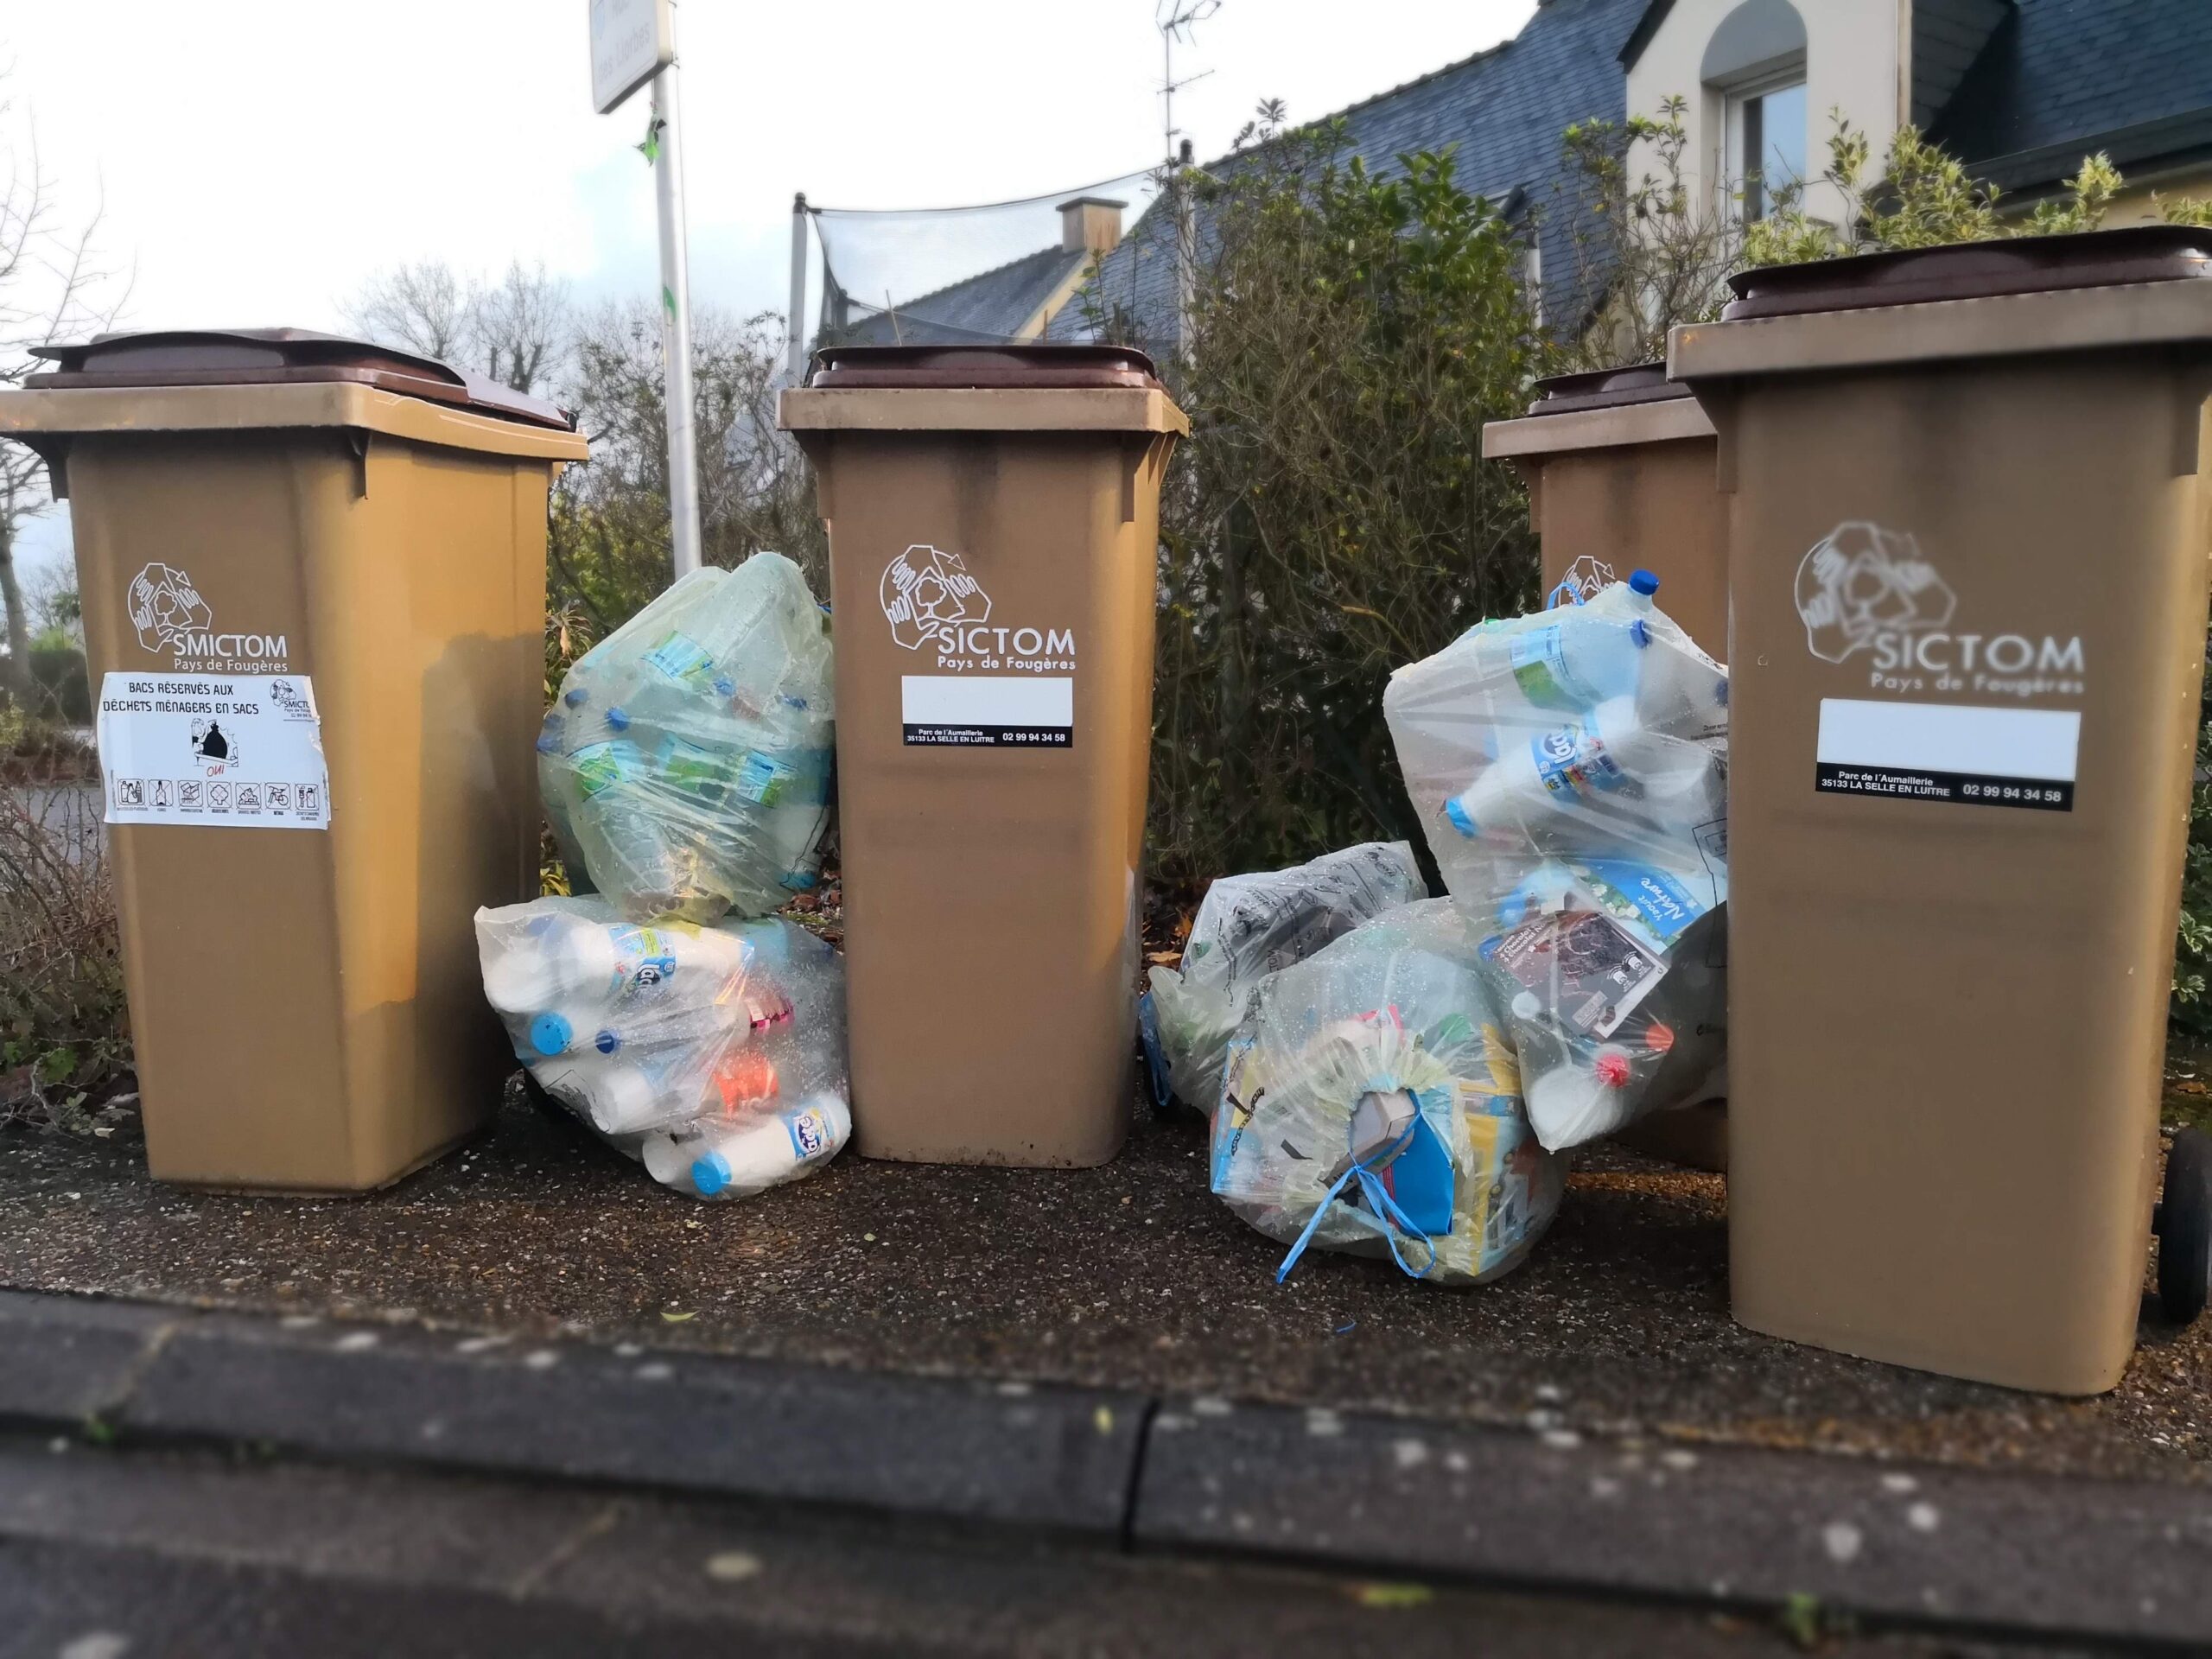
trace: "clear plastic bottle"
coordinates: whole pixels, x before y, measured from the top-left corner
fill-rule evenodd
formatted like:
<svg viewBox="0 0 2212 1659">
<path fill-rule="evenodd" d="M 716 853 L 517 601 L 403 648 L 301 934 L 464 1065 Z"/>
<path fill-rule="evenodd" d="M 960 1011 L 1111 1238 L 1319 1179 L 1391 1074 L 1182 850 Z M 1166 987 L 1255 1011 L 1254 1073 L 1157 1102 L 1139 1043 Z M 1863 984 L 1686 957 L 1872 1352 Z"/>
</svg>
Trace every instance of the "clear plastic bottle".
<svg viewBox="0 0 2212 1659">
<path fill-rule="evenodd" d="M 1613 698 L 1635 696 L 1653 635 L 1649 621 L 1658 582 L 1648 571 L 1635 571 L 1626 586 L 1630 598 L 1619 616 L 1588 605 L 1567 605 L 1482 639 L 1481 651 L 1499 658 L 1495 667 L 1510 678 L 1530 705 L 1560 711 L 1585 711 Z"/>
<path fill-rule="evenodd" d="M 1641 723 L 1634 699 L 1621 696 L 1600 704 L 1581 718 L 1513 743 L 1445 806 L 1444 816 L 1462 837 L 1522 843 L 1559 818 L 1601 810 L 1609 817 L 1631 817 L 1666 824 L 1700 823 L 1717 809 L 1718 768 L 1710 753 L 1696 745 L 1650 732 Z"/>
</svg>

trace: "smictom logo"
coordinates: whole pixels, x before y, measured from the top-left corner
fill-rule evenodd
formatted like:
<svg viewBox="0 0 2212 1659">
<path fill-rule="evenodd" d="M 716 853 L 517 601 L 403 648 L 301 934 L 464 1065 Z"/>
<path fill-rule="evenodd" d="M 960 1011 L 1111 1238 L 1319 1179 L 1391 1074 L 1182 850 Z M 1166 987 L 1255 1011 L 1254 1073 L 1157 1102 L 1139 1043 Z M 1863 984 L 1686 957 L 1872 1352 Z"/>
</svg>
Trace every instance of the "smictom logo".
<svg viewBox="0 0 2212 1659">
<path fill-rule="evenodd" d="M 1910 535 L 1861 521 L 1840 524 L 1805 555 L 1797 571 L 1794 598 L 1812 656 L 1833 664 L 1862 662 L 1870 690 L 1898 693 L 1939 691 L 2024 697 L 2082 693 L 2085 660 L 2082 637 L 1963 632 L 1952 628 L 1959 596 Z"/>
<path fill-rule="evenodd" d="M 251 672 L 288 667 L 288 639 L 283 634 L 215 632 L 213 610 L 183 569 L 156 561 L 143 567 L 126 589 L 126 611 L 143 650 L 171 656 L 173 669 L 182 671 Z"/>
</svg>

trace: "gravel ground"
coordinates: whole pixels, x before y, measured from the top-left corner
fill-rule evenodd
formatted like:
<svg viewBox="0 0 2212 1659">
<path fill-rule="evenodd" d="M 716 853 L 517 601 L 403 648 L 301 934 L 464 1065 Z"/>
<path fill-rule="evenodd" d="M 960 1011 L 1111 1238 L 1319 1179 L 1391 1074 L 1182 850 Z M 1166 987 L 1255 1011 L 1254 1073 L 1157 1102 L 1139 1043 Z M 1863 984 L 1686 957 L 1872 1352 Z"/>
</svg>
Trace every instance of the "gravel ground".
<svg viewBox="0 0 2212 1659">
<path fill-rule="evenodd" d="M 1525 1267 L 1493 1286 L 1456 1293 L 1409 1282 L 1389 1265 L 1312 1255 L 1285 1287 L 1271 1282 L 1281 1249 L 1239 1223 L 1205 1191 L 1201 1126 L 1141 1117 L 1123 1156 L 1095 1172 L 948 1169 L 842 1160 L 813 1179 L 744 1203 L 709 1206 L 653 1186 L 639 1170 L 517 1092 L 487 1138 L 384 1192 L 355 1199 L 244 1198 L 154 1185 L 136 1141 L 0 1133 L 0 1284 L 20 1287 L 623 1338 L 834 1364 L 1079 1382 L 1508 1423 L 1656 1434 L 2120 1477 L 2212 1478 L 2212 1320 L 2177 1334 L 2146 1310 L 2140 1351 L 2120 1389 L 2090 1402 L 2019 1395 L 1790 1345 L 1743 1331 L 1727 1319 L 1723 1183 L 1603 1150 L 1582 1160 L 1554 1227 Z"/>
</svg>

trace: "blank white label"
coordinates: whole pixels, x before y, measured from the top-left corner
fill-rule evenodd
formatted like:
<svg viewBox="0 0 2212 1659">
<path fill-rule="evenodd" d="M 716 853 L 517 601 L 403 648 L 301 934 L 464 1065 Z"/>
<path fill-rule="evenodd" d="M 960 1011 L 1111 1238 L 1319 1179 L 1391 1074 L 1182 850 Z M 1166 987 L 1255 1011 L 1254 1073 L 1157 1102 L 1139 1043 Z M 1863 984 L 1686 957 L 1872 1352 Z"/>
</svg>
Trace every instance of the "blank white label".
<svg viewBox="0 0 2212 1659">
<path fill-rule="evenodd" d="M 994 676 L 902 676 L 902 718 L 905 744 L 918 746 L 1070 747 L 1073 739 L 1073 681 L 1071 677 Z"/>
<path fill-rule="evenodd" d="M 1824 698 L 1821 702 L 1815 784 L 1820 791 L 2070 811 L 2076 777 L 2081 718 L 2078 711 Z"/>
</svg>

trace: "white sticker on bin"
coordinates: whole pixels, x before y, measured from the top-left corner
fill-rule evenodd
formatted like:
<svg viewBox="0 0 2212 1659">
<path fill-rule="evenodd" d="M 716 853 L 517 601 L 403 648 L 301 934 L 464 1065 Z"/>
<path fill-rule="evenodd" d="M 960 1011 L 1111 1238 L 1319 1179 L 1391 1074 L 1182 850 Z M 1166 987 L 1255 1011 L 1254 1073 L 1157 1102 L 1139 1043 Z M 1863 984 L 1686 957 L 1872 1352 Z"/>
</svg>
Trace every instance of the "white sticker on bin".
<svg viewBox="0 0 2212 1659">
<path fill-rule="evenodd" d="M 1816 758 L 1816 788 L 1829 792 L 2056 810 L 2072 810 L 2082 722 L 2079 711 L 1823 698 L 1821 703 Z"/>
<path fill-rule="evenodd" d="M 328 778 L 312 683 L 306 677 L 112 671 L 103 678 L 95 734 L 105 784 L 105 823 L 126 824 L 167 824 L 217 828 L 327 829 L 331 817 Z"/>
<path fill-rule="evenodd" d="M 902 721 L 905 744 L 917 746 L 1071 747 L 1073 739 L 1073 677 L 983 676 L 980 675 L 902 676 Z"/>
</svg>

